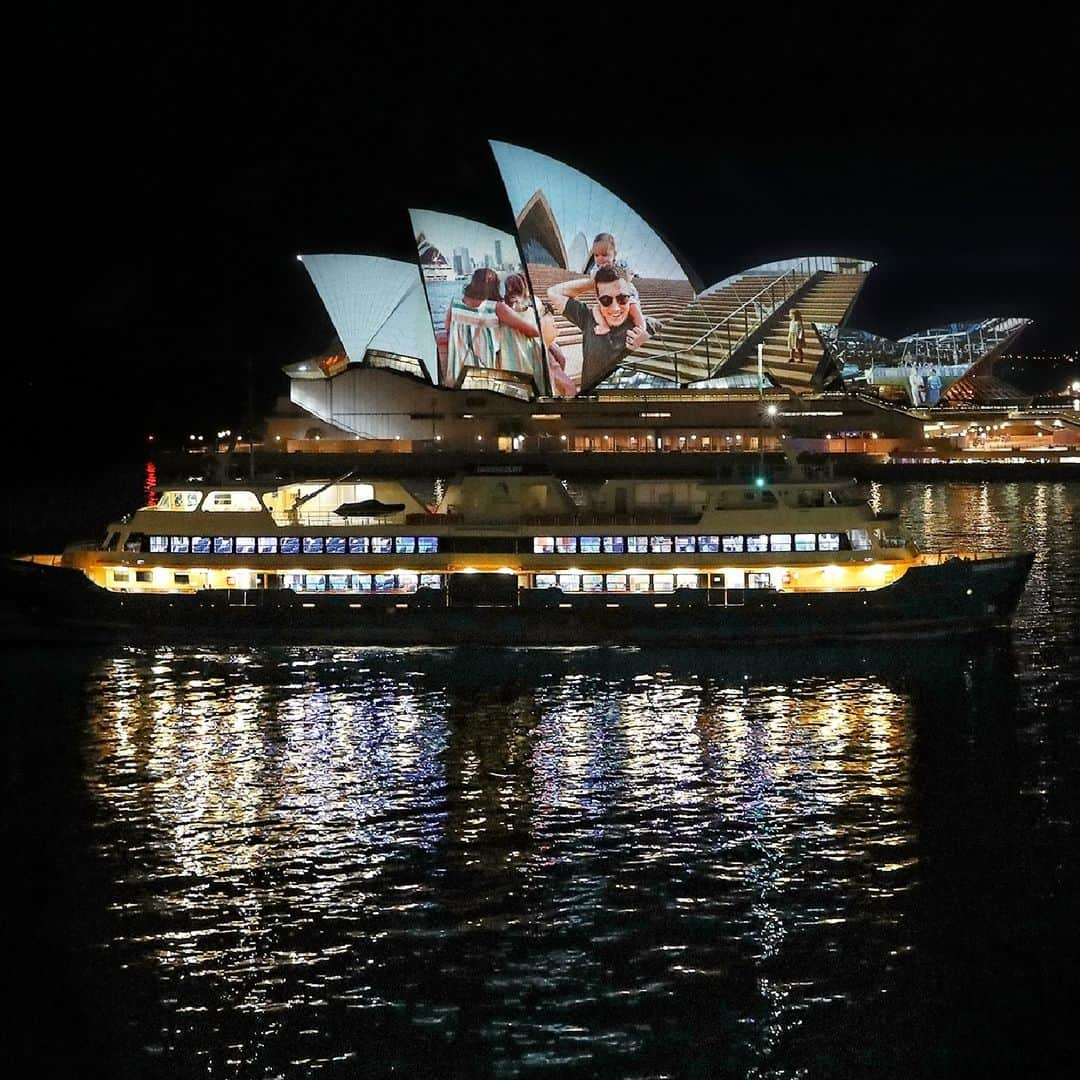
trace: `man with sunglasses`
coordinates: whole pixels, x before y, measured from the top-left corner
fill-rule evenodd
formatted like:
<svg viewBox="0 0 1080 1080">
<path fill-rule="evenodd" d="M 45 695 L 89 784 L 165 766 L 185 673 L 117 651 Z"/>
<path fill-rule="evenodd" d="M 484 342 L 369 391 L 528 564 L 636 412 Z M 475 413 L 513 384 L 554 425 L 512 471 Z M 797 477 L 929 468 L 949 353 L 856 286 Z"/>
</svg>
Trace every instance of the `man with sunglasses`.
<svg viewBox="0 0 1080 1080">
<path fill-rule="evenodd" d="M 582 367 L 580 387 L 582 391 L 591 389 L 617 366 L 628 353 L 641 347 L 650 338 L 647 330 L 636 330 L 630 317 L 631 287 L 614 265 L 607 265 L 597 270 L 594 278 L 569 281 L 549 288 L 547 298 L 555 312 L 564 316 L 582 330 Z M 586 286 L 594 286 L 601 317 L 608 329 L 607 334 L 597 334 L 595 321 L 589 307 L 572 296 Z"/>
</svg>

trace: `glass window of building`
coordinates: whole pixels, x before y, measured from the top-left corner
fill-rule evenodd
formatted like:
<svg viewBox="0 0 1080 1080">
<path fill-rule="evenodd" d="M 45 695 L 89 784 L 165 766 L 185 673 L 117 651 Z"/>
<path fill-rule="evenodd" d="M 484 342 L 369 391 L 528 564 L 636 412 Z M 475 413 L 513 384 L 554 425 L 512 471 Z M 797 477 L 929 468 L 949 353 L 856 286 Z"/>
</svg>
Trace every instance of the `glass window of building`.
<svg viewBox="0 0 1080 1080">
<path fill-rule="evenodd" d="M 614 554 L 621 554 L 625 553 L 625 539 L 621 536 L 605 536 L 603 539 L 603 549 L 605 553 Z"/>
<path fill-rule="evenodd" d="M 152 580 L 152 575 L 150 571 L 146 570 L 136 571 L 135 579 L 137 583 L 150 583 Z"/>
<path fill-rule="evenodd" d="M 598 536 L 584 536 L 580 538 L 580 552 L 583 554 L 596 554 L 601 552 L 601 538 Z"/>
<path fill-rule="evenodd" d="M 435 536 L 422 536 L 418 538 L 418 550 L 419 554 L 433 554 L 438 552 L 439 548 L 439 538 Z"/>
<path fill-rule="evenodd" d="M 695 589 L 699 587 L 698 574 L 675 574 L 675 584 L 676 588 L 691 588 Z"/>
<path fill-rule="evenodd" d="M 672 592 L 675 586 L 674 575 L 663 573 L 663 574 L 653 574 L 653 590 L 657 592 Z"/>
<path fill-rule="evenodd" d="M 604 585 L 604 578 L 602 574 L 583 574 L 581 580 L 582 592 L 602 592 Z"/>
<path fill-rule="evenodd" d="M 238 536 L 235 541 L 235 549 L 237 554 L 254 554 L 256 551 L 256 540 L 254 536 Z"/>
<path fill-rule="evenodd" d="M 771 575 L 767 572 L 758 572 L 756 573 L 751 573 L 747 575 L 747 587 L 753 589 L 772 588 Z"/>
<path fill-rule="evenodd" d="M 204 510 L 214 512 L 243 512 L 260 511 L 262 507 L 254 492 L 248 491 L 215 491 L 208 494 L 203 506 Z"/>
<path fill-rule="evenodd" d="M 754 534 L 746 537 L 746 548 L 747 552 L 764 552 L 768 551 L 768 536 L 765 534 Z"/>
<path fill-rule="evenodd" d="M 535 588 L 540 589 L 555 588 L 557 584 L 555 574 L 535 574 Z"/>
<path fill-rule="evenodd" d="M 424 588 L 439 589 L 442 583 L 440 574 L 421 574 L 419 580 L 420 587 Z"/>
<path fill-rule="evenodd" d="M 629 553 L 639 554 L 648 553 L 648 537 L 642 536 L 629 536 L 627 539 L 627 549 Z"/>
<path fill-rule="evenodd" d="M 284 536 L 280 538 L 280 553 L 283 555 L 291 555 L 298 554 L 300 550 L 300 542 L 298 537 L 292 536 Z"/>
<path fill-rule="evenodd" d="M 211 553 L 212 547 L 212 542 L 210 537 L 206 536 L 193 536 L 191 548 L 193 554 L 207 554 Z"/>
<path fill-rule="evenodd" d="M 232 554 L 234 545 L 232 537 L 215 536 L 213 540 L 214 553 L 219 555 L 224 554 Z"/>
<path fill-rule="evenodd" d="M 770 550 L 776 552 L 789 552 L 792 548 L 792 539 L 791 534 L 770 534 Z"/>
<path fill-rule="evenodd" d="M 610 574 L 606 576 L 606 587 L 608 592 L 625 592 L 627 589 L 627 579 L 625 574 Z"/>
<path fill-rule="evenodd" d="M 392 554 L 392 538 L 388 537 L 374 536 L 370 538 L 370 549 L 372 554 Z"/>
<path fill-rule="evenodd" d="M 697 536 L 697 547 L 699 552 L 704 553 L 717 553 L 719 550 L 720 540 L 719 536 L 713 535 Z"/>
<path fill-rule="evenodd" d="M 794 550 L 798 551 L 815 551 L 815 534 L 795 534 Z"/>
<path fill-rule="evenodd" d="M 164 553 L 168 551 L 169 543 L 167 536 L 160 536 L 152 535 L 150 538 L 150 553 Z"/>
<path fill-rule="evenodd" d="M 744 538 L 740 535 L 725 535 L 722 539 L 722 550 L 726 553 L 741 553 L 744 549 Z"/>
<path fill-rule="evenodd" d="M 628 583 L 629 591 L 636 593 L 649 592 L 651 585 L 651 578 L 649 574 L 632 574 L 628 576 Z"/>
<path fill-rule="evenodd" d="M 853 550 L 869 550 L 871 546 L 868 529 L 853 529 L 850 533 L 851 546 Z"/>
<path fill-rule="evenodd" d="M 258 553 L 273 555 L 277 553 L 277 536 L 260 536 L 258 539 Z"/>
<path fill-rule="evenodd" d="M 389 592 L 394 591 L 396 584 L 395 574 L 377 574 L 373 576 L 374 590 L 377 592 Z"/>
<path fill-rule="evenodd" d="M 571 554 L 577 552 L 577 537 L 571 536 L 555 537 L 556 545 L 556 552 L 563 554 Z"/>
<path fill-rule="evenodd" d="M 303 539 L 303 550 L 304 554 L 322 554 L 324 550 L 324 541 L 322 537 L 315 537 L 305 536 Z"/>
<path fill-rule="evenodd" d="M 351 574 L 352 584 L 352 588 L 357 591 L 367 592 L 371 591 L 372 585 L 371 575 L 365 574 Z"/>
<path fill-rule="evenodd" d="M 322 574 L 307 574 L 305 577 L 305 590 L 312 592 L 318 592 L 325 591 L 326 587 L 326 575 Z"/>
<path fill-rule="evenodd" d="M 350 591 L 350 575 L 346 574 L 328 574 L 329 590 L 337 592 Z"/>
<path fill-rule="evenodd" d="M 330 536 L 325 538 L 325 549 L 327 554 L 337 555 L 346 553 L 347 543 L 346 538 L 342 536 Z"/>
<path fill-rule="evenodd" d="M 117 569 L 112 572 L 112 576 L 114 583 L 127 583 L 130 579 L 129 571 L 125 569 Z"/>
<path fill-rule="evenodd" d="M 545 554 L 554 554 L 554 537 L 533 537 L 533 549 L 534 553 Z"/>
<path fill-rule="evenodd" d="M 350 536 L 348 539 L 348 548 L 350 554 L 367 554 L 369 547 L 368 538 L 363 536 Z"/>
<path fill-rule="evenodd" d="M 400 554 L 414 554 L 416 551 L 416 538 L 412 536 L 399 536 L 394 538 L 395 553 Z"/>
<path fill-rule="evenodd" d="M 825 551 L 838 551 L 840 548 L 840 537 L 838 533 L 821 533 L 817 534 L 818 550 Z"/>
<path fill-rule="evenodd" d="M 565 592 L 575 592 L 580 591 L 581 583 L 581 576 L 577 574 L 561 573 L 558 576 L 558 586 Z"/>
<path fill-rule="evenodd" d="M 692 536 L 675 536 L 675 551 L 681 553 L 694 553 L 696 549 L 696 539 Z"/>
<path fill-rule="evenodd" d="M 407 592 L 416 592 L 418 584 L 418 575 L 410 572 L 404 572 L 396 575 L 397 587 L 399 590 Z"/>
<path fill-rule="evenodd" d="M 650 538 L 650 550 L 654 553 L 672 553 L 673 538 L 669 536 L 654 536 Z"/>
<path fill-rule="evenodd" d="M 169 545 L 171 553 L 181 553 L 185 554 L 189 552 L 190 548 L 190 541 L 188 536 L 171 536 Z"/>
</svg>

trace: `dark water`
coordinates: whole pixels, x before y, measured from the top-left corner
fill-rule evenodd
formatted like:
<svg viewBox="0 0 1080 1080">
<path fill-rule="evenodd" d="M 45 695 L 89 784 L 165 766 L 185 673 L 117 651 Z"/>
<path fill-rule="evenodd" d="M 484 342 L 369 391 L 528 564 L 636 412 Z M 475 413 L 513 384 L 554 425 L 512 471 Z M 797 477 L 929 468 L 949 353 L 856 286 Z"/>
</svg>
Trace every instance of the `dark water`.
<svg viewBox="0 0 1080 1080">
<path fill-rule="evenodd" d="M 885 487 L 875 494 L 932 547 L 972 537 L 986 547 L 1030 546 L 1040 553 L 1013 632 L 954 645 L 747 651 L 259 649 L 120 649 L 108 654 L 11 653 L 1 658 L 11 709 L 6 727 L 5 823 L 16 1005 L 8 1011 L 28 1076 L 64 1056 L 81 1076 L 952 1076 L 971 1068 L 1046 1076 L 1073 1034 L 1078 968 L 1080 773 L 1080 487 L 1030 484 Z"/>
</svg>

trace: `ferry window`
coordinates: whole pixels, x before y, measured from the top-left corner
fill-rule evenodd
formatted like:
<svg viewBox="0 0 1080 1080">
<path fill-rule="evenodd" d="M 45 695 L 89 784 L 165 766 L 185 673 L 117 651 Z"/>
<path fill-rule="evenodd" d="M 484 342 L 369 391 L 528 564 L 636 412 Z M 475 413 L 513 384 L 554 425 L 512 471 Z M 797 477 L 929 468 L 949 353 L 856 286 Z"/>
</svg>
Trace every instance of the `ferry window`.
<svg viewBox="0 0 1080 1080">
<path fill-rule="evenodd" d="M 124 550 L 127 552 L 140 553 L 148 549 L 148 537 L 140 532 L 132 532 L 128 536 L 124 544 Z"/>
<path fill-rule="evenodd" d="M 637 593 L 649 591 L 651 582 L 650 574 L 633 574 L 628 576 L 629 591 Z"/>
<path fill-rule="evenodd" d="M 190 575 L 187 573 L 178 573 L 174 573 L 174 584 L 179 585 L 186 585 L 190 584 Z"/>
<path fill-rule="evenodd" d="M 413 573 L 401 573 L 396 575 L 397 587 L 399 590 L 407 592 L 415 592 L 418 584 L 418 576 Z"/>
<path fill-rule="evenodd" d="M 780 551 L 790 551 L 792 547 L 792 539 L 790 534 L 770 534 L 770 550 L 775 552 Z"/>
<path fill-rule="evenodd" d="M 326 575 L 320 574 L 305 574 L 305 587 L 307 591 L 325 591 L 326 587 Z"/>
<path fill-rule="evenodd" d="M 627 550 L 631 553 L 648 553 L 648 538 L 643 536 L 631 536 L 627 538 Z"/>
<path fill-rule="evenodd" d="M 372 554 L 388 554 L 392 553 L 392 538 L 388 537 L 383 537 L 375 536 L 370 538 L 370 549 Z"/>
<path fill-rule="evenodd" d="M 127 582 L 130 580 L 129 570 L 114 570 L 112 576 L 114 583 Z"/>
<path fill-rule="evenodd" d="M 350 587 L 350 576 L 346 574 L 331 574 L 328 576 L 329 584 L 330 591 L 348 591 Z"/>
<path fill-rule="evenodd" d="M 580 538 L 580 552 L 583 554 L 596 554 L 601 552 L 601 538 L 598 536 L 584 536 Z"/>
<path fill-rule="evenodd" d="M 437 574 L 421 574 L 419 580 L 420 587 L 427 588 L 437 589 L 441 588 L 441 575 Z"/>
<path fill-rule="evenodd" d="M 262 536 L 258 538 L 258 554 L 270 554 L 272 555 L 277 553 L 277 537 L 272 536 L 268 537 Z"/>
<path fill-rule="evenodd" d="M 303 590 L 304 584 L 304 575 L 296 573 L 285 575 L 285 584 L 287 588 L 297 591 Z"/>
<path fill-rule="evenodd" d="M 570 574 L 562 573 L 558 575 L 558 586 L 565 592 L 575 592 L 580 591 L 581 585 L 581 576 L 577 574 Z"/>
<path fill-rule="evenodd" d="M 228 537 L 216 536 L 213 541 L 214 550 L 215 554 L 233 554 L 233 537 Z"/>
<path fill-rule="evenodd" d="M 555 537 L 557 552 L 563 554 L 577 553 L 577 537 L 564 537 Z"/>
<path fill-rule="evenodd" d="M 627 579 L 625 574 L 610 574 L 606 576 L 606 587 L 608 592 L 625 592 L 627 589 Z"/>
<path fill-rule="evenodd" d="M 681 553 L 693 553 L 696 549 L 695 537 L 691 536 L 675 536 L 675 551 Z"/>
<path fill-rule="evenodd" d="M 150 536 L 150 552 L 155 553 L 160 553 L 167 552 L 168 548 L 168 538 L 164 536 Z"/>
<path fill-rule="evenodd" d="M 556 588 L 556 578 L 554 574 L 535 574 L 535 587 L 539 589 Z"/>
<path fill-rule="evenodd" d="M 377 574 L 373 578 L 375 592 L 389 592 L 394 590 L 396 583 L 394 574 Z"/>
<path fill-rule="evenodd" d="M 541 554 L 550 554 L 554 553 L 554 537 L 533 537 L 533 552 Z"/>
<path fill-rule="evenodd" d="M 771 579 L 771 575 L 767 572 L 762 572 L 758 573 L 751 573 L 747 575 L 747 587 L 752 589 L 771 588 L 772 584 Z"/>
<path fill-rule="evenodd" d="M 815 534 L 795 534 L 795 551 L 815 551 Z"/>
<path fill-rule="evenodd" d="M 719 536 L 713 535 L 708 536 L 697 536 L 697 543 L 698 551 L 702 553 L 717 553 L 719 549 L 720 540 Z"/>
<path fill-rule="evenodd" d="M 698 575 L 694 574 L 679 574 L 675 575 L 675 588 L 691 588 L 695 589 L 699 587 Z"/>
<path fill-rule="evenodd" d="M 352 536 L 348 538 L 348 548 L 350 554 L 367 554 L 369 546 L 367 537 L 361 536 L 362 537 Z"/>
<path fill-rule="evenodd" d="M 185 536 L 170 536 L 170 551 L 173 553 L 188 553 L 190 549 L 190 544 L 189 537 Z"/>
<path fill-rule="evenodd" d="M 300 542 L 298 537 L 292 536 L 284 536 L 280 538 L 280 554 L 287 555 L 298 554 L 300 550 Z"/>
<path fill-rule="evenodd" d="M 825 551 L 836 551 L 840 550 L 840 538 L 838 533 L 822 533 L 817 535 L 818 550 Z"/>
<path fill-rule="evenodd" d="M 726 553 L 741 553 L 744 549 L 744 539 L 742 536 L 726 535 L 722 539 L 722 550 Z"/>
<path fill-rule="evenodd" d="M 372 584 L 371 575 L 357 574 L 351 574 L 352 588 L 357 591 L 367 592 L 371 591 Z"/>
<path fill-rule="evenodd" d="M 653 590 L 657 592 L 670 592 L 674 590 L 674 575 L 670 574 L 653 574 Z"/>
<path fill-rule="evenodd" d="M 241 536 L 236 538 L 235 545 L 235 550 L 237 554 L 254 554 L 256 550 L 256 541 L 254 536 Z"/>
<path fill-rule="evenodd" d="M 191 539 L 191 550 L 193 554 L 207 554 L 211 553 L 212 547 L 211 537 L 206 536 L 193 536 Z"/>
<path fill-rule="evenodd" d="M 262 507 L 254 492 L 248 491 L 216 491 L 208 494 L 204 505 L 204 509 L 212 512 L 217 511 L 242 512 L 262 510 Z"/>
<path fill-rule="evenodd" d="M 604 577 L 600 574 L 584 574 L 581 579 L 582 583 L 582 591 L 591 593 L 603 591 Z"/>
<path fill-rule="evenodd" d="M 716 589 L 722 589 L 726 588 L 726 576 L 723 574 L 712 574 L 710 580 L 710 587 Z"/>
<path fill-rule="evenodd" d="M 143 570 L 139 571 L 136 571 L 136 582 L 145 583 L 150 583 L 152 580 L 152 575 L 150 571 Z"/>
<path fill-rule="evenodd" d="M 418 554 L 430 554 L 437 553 L 439 544 L 438 537 L 432 536 L 422 536 L 417 538 L 418 544 Z"/>
<path fill-rule="evenodd" d="M 853 550 L 869 550 L 871 545 L 868 530 L 864 529 L 853 529 L 850 533 L 851 546 Z"/>
<path fill-rule="evenodd" d="M 345 554 L 346 550 L 346 541 L 345 537 L 324 537 L 325 551 L 328 554 Z"/>
<path fill-rule="evenodd" d="M 653 553 L 670 553 L 672 550 L 672 538 L 668 536 L 654 536 L 650 538 L 650 548 Z"/>
<path fill-rule="evenodd" d="M 605 536 L 603 539 L 603 549 L 605 553 L 614 554 L 621 554 L 625 553 L 625 539 L 621 536 Z"/>
<path fill-rule="evenodd" d="M 416 538 L 411 536 L 399 536 L 394 539 L 395 553 L 402 554 L 413 554 L 416 550 Z"/>
<path fill-rule="evenodd" d="M 324 550 L 324 542 L 322 537 L 303 537 L 303 550 L 304 554 L 321 554 Z"/>
<path fill-rule="evenodd" d="M 766 552 L 768 549 L 768 538 L 766 534 L 754 534 L 746 537 L 746 550 L 749 552 Z"/>
</svg>

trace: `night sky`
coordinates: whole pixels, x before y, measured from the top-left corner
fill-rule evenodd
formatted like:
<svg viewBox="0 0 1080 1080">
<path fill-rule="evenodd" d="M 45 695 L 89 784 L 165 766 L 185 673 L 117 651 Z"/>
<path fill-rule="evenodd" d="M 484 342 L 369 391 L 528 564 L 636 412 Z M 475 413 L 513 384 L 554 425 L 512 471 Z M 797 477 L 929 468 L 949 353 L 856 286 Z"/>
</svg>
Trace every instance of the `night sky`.
<svg viewBox="0 0 1080 1080">
<path fill-rule="evenodd" d="M 150 430 L 167 439 L 198 429 L 239 425 L 247 411 L 249 367 L 257 415 L 288 389 L 281 366 L 324 349 L 334 333 L 296 253 L 356 251 L 409 259 L 414 253 L 407 206 L 456 212 L 508 229 L 513 222 L 486 139 L 514 141 L 574 164 L 624 198 L 666 237 L 706 284 L 767 260 L 813 253 L 855 255 L 878 261 L 851 322 L 891 337 L 956 319 L 1015 314 L 1035 318 L 1018 351 L 1077 349 L 1079 217 L 1065 85 L 1020 92 L 992 73 L 924 67 L 905 77 L 874 75 L 863 62 L 843 76 L 808 43 L 741 58 L 680 54 L 681 61 L 592 54 L 561 66 L 541 48 L 515 60 L 510 49 L 439 36 L 417 42 L 407 19 L 375 25 L 367 15 L 351 28 L 203 27 L 193 14 L 154 29 L 54 19 L 50 88 L 27 128 L 29 259 L 30 357 L 14 365 L 14 428 L 21 447 L 39 452 L 54 431 L 103 439 L 115 450 L 139 447 Z"/>
</svg>

